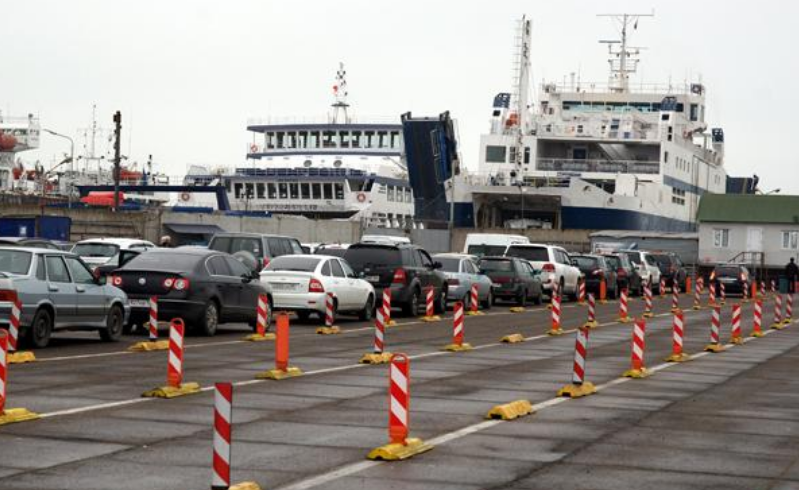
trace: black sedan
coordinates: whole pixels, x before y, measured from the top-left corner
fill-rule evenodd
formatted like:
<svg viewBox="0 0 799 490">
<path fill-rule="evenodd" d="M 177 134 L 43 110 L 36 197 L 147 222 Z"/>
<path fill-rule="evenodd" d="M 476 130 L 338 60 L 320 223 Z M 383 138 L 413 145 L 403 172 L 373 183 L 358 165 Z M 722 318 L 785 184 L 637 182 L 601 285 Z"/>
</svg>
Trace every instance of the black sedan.
<svg viewBox="0 0 799 490">
<path fill-rule="evenodd" d="M 109 276 L 108 282 L 124 290 L 128 295 L 131 306 L 131 319 L 128 326 L 146 323 L 149 311 L 149 297 L 158 297 L 158 321 L 169 321 L 180 316 L 191 330 L 207 336 L 215 334 L 218 324 L 228 322 L 245 322 L 255 326 L 258 294 L 267 294 L 271 308 L 271 295 L 267 288 L 257 279 L 257 275 L 229 254 L 207 249 L 155 249 L 134 258 Z"/>
<path fill-rule="evenodd" d="M 495 304 L 498 299 L 513 301 L 520 306 L 525 306 L 529 298 L 536 304 L 541 304 L 543 292 L 539 271 L 534 270 L 527 260 L 511 257 L 483 257 L 479 263 L 480 270 L 492 280 L 492 290 Z"/>
<path fill-rule="evenodd" d="M 720 292 L 721 284 L 724 284 L 726 295 L 743 295 L 743 290 L 746 285 L 751 287 L 751 280 L 749 271 L 745 266 L 737 264 L 721 264 L 716 266 L 710 277 L 711 281 L 715 282 L 716 286 L 716 295 L 720 296 Z"/>
</svg>

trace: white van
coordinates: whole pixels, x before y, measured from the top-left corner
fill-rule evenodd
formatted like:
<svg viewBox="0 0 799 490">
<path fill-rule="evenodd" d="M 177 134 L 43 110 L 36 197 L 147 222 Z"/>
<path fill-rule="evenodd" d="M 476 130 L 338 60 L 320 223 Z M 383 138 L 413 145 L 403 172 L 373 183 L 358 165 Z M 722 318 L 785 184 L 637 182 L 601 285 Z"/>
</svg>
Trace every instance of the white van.
<svg viewBox="0 0 799 490">
<path fill-rule="evenodd" d="M 508 246 L 518 244 L 530 244 L 529 238 L 521 235 L 478 233 L 469 233 L 466 237 L 463 250 L 463 253 L 480 257 L 485 256 L 503 256 Z"/>
</svg>

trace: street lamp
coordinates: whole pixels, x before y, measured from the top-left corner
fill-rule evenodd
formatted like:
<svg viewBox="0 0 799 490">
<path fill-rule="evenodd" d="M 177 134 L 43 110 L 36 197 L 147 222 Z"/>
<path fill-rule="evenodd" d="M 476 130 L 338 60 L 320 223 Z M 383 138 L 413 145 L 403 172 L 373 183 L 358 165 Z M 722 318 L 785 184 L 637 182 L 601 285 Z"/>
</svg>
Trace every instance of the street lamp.
<svg viewBox="0 0 799 490">
<path fill-rule="evenodd" d="M 55 136 L 64 138 L 70 141 L 70 171 L 74 173 L 74 139 L 69 136 L 47 129 L 41 129 L 50 134 Z"/>
</svg>

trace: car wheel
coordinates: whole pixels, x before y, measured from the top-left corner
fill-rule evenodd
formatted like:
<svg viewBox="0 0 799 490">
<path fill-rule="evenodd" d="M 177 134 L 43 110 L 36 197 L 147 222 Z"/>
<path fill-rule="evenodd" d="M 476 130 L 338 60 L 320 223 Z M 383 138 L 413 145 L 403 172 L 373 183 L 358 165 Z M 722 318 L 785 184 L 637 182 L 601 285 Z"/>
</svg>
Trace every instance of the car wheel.
<svg viewBox="0 0 799 490">
<path fill-rule="evenodd" d="M 116 342 L 120 340 L 122 336 L 124 315 L 122 309 L 118 306 L 113 306 L 107 315 L 106 324 L 106 328 L 99 330 L 99 334 L 102 340 L 106 342 Z"/>
<path fill-rule="evenodd" d="M 414 289 L 409 302 L 402 307 L 402 311 L 405 316 L 414 316 L 418 314 L 419 310 L 419 298 L 420 294 L 418 290 Z"/>
<path fill-rule="evenodd" d="M 543 293 L 544 292 L 540 291 L 539 292 L 535 297 L 534 295 L 533 301 L 535 305 L 541 305 L 543 302 Z"/>
<path fill-rule="evenodd" d="M 516 301 L 517 305 L 521 307 L 525 307 L 527 304 L 527 290 L 523 290 L 517 297 Z"/>
<path fill-rule="evenodd" d="M 434 310 L 436 314 L 443 314 L 446 312 L 447 302 L 447 294 L 448 294 L 447 290 L 442 288 L 441 292 L 439 294 L 438 300 L 434 306 Z"/>
<path fill-rule="evenodd" d="M 217 330 L 219 319 L 219 310 L 215 301 L 211 299 L 207 304 L 204 312 L 200 319 L 199 326 L 199 332 L 205 336 L 214 336 Z"/>
<path fill-rule="evenodd" d="M 463 305 L 464 311 L 470 311 L 471 307 L 471 296 L 470 292 L 467 292 L 461 300 L 461 301 Z"/>
<path fill-rule="evenodd" d="M 482 304 L 483 308 L 487 310 L 491 308 L 494 303 L 494 298 L 493 293 L 489 288 L 489 292 L 486 301 Z"/>
<path fill-rule="evenodd" d="M 367 299 L 363 309 L 360 311 L 358 316 L 361 321 L 371 321 L 374 309 L 374 299 L 372 295 L 369 295 Z"/>
<path fill-rule="evenodd" d="M 34 316 L 33 322 L 28 331 L 28 339 L 31 345 L 36 348 L 43 348 L 48 345 L 53 329 L 53 320 L 51 315 L 46 309 L 39 309 Z"/>
</svg>

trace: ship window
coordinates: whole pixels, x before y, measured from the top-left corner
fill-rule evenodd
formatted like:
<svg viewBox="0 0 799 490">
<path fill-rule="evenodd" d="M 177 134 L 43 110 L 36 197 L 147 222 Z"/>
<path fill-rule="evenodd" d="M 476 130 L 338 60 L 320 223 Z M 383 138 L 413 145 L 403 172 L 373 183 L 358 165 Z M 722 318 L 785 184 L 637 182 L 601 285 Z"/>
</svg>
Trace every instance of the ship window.
<svg viewBox="0 0 799 490">
<path fill-rule="evenodd" d="M 323 134 L 323 148 L 333 148 L 337 147 L 337 142 L 335 139 L 336 132 L 332 131 L 324 131 Z"/>
<path fill-rule="evenodd" d="M 314 148 L 319 148 L 320 134 L 319 132 L 311 132 L 310 135 L 309 148 L 316 149 Z"/>
<path fill-rule="evenodd" d="M 388 133 L 384 131 L 379 131 L 377 134 L 378 142 L 377 147 L 380 148 L 386 148 L 388 144 Z"/>
<path fill-rule="evenodd" d="M 669 155 L 668 151 L 665 151 L 664 154 L 664 163 L 668 163 L 669 159 Z"/>
<path fill-rule="evenodd" d="M 256 186 L 257 198 L 260 199 L 264 199 L 265 197 L 265 184 L 263 183 L 257 183 Z"/>
<path fill-rule="evenodd" d="M 676 112 L 680 113 L 684 112 L 684 104 L 682 103 L 677 103 L 676 106 Z"/>
<path fill-rule="evenodd" d="M 279 132 L 280 133 L 276 133 L 276 147 L 279 148 L 284 148 L 285 138 L 285 133 Z"/>
<path fill-rule="evenodd" d="M 364 147 L 367 148 L 374 148 L 375 146 L 375 135 L 374 131 L 365 131 L 364 134 L 364 140 L 365 138 Z"/>
<path fill-rule="evenodd" d="M 302 148 L 307 148 L 308 144 L 308 132 L 306 131 L 302 131 L 298 133 L 299 137 L 299 147 Z"/>
<path fill-rule="evenodd" d="M 288 197 L 288 187 L 286 183 L 280 183 L 278 184 L 279 194 L 279 198 L 282 199 L 287 199 Z"/>
<path fill-rule="evenodd" d="M 335 199 L 339 200 L 343 200 L 344 198 L 344 187 L 343 183 L 336 183 L 335 185 L 334 183 L 335 195 Z"/>
<path fill-rule="evenodd" d="M 387 200 L 393 202 L 394 200 L 394 187 L 392 186 L 387 186 Z"/>
<path fill-rule="evenodd" d="M 362 147 L 362 141 L 363 133 L 360 131 L 354 131 L 350 134 L 352 134 L 352 147 L 354 148 L 358 148 Z"/>
<path fill-rule="evenodd" d="M 506 155 L 507 150 L 505 146 L 486 146 L 486 153 L 485 158 L 486 162 L 493 163 L 505 163 Z"/>
<path fill-rule="evenodd" d="M 315 199 L 321 199 L 322 196 L 321 191 L 321 184 L 319 183 L 312 183 L 311 186 L 312 194 L 312 198 Z"/>
<path fill-rule="evenodd" d="M 299 184 L 297 183 L 291 183 L 289 184 L 290 194 L 290 198 L 293 199 L 298 199 L 299 197 Z"/>
<path fill-rule="evenodd" d="M 333 197 L 332 188 L 332 184 L 328 183 L 323 184 L 324 199 L 332 199 Z"/>
<path fill-rule="evenodd" d="M 272 149 L 276 148 L 275 147 L 275 133 L 273 132 L 270 132 L 266 133 L 266 144 L 267 148 Z"/>
<path fill-rule="evenodd" d="M 254 184 L 252 183 L 246 183 L 245 185 L 246 197 L 247 199 L 251 199 L 255 197 Z"/>
<path fill-rule="evenodd" d="M 269 199 L 277 199 L 277 189 L 275 184 L 273 183 L 268 183 L 267 185 L 268 193 L 268 195 L 267 193 Z"/>
<path fill-rule="evenodd" d="M 310 199 L 310 185 L 307 183 L 301 183 L 300 185 L 301 197 L 303 199 Z"/>
<path fill-rule="evenodd" d="M 344 148 L 348 148 L 350 147 L 351 137 L 349 132 L 347 131 L 343 131 L 340 133 L 341 143 L 341 147 Z"/>
<path fill-rule="evenodd" d="M 411 188 L 405 188 L 405 200 L 407 203 L 411 203 L 412 201 L 412 195 Z"/>
<path fill-rule="evenodd" d="M 781 231 L 782 239 L 782 249 L 791 250 L 795 250 L 799 249 L 799 231 Z"/>
<path fill-rule="evenodd" d="M 228 194 L 231 190 L 231 181 L 227 180 L 225 180 L 224 184 L 226 192 L 228 192 Z"/>
<path fill-rule="evenodd" d="M 235 193 L 234 191 L 235 198 L 239 199 L 242 198 L 242 194 L 243 184 L 241 183 L 236 183 L 235 182 L 234 187 Z"/>
<path fill-rule="evenodd" d="M 698 104 L 690 104 L 690 120 L 693 121 L 697 121 L 698 119 Z"/>
<path fill-rule="evenodd" d="M 286 136 L 286 140 L 287 148 L 297 148 L 297 134 L 295 133 L 287 133 Z"/>
<path fill-rule="evenodd" d="M 391 148 L 395 148 L 396 149 L 400 148 L 400 136 L 399 132 L 392 132 L 391 135 Z"/>
<path fill-rule="evenodd" d="M 525 147 L 524 150 L 524 162 L 525 164 L 529 164 L 530 162 L 530 156 L 531 154 L 530 147 Z"/>
</svg>

